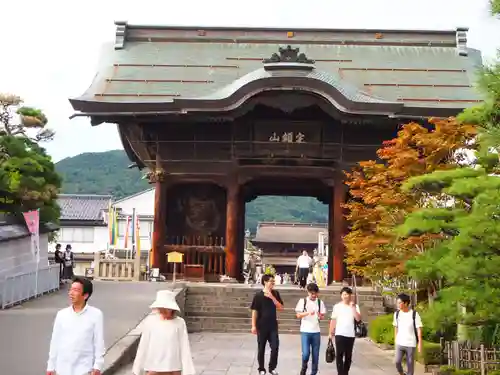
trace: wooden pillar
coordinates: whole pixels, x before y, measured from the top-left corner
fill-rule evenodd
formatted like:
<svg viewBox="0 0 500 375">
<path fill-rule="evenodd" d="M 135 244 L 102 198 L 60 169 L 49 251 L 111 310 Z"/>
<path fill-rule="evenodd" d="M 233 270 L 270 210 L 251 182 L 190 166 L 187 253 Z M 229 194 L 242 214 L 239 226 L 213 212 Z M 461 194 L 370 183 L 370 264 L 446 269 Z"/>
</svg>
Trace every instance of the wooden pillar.
<svg viewBox="0 0 500 375">
<path fill-rule="evenodd" d="M 151 266 L 153 268 L 160 268 L 160 272 L 164 272 L 163 266 L 166 261 L 164 248 L 166 236 L 167 193 L 167 187 L 164 181 L 164 174 L 162 170 L 157 170 L 149 174 L 150 183 L 153 183 L 155 187 L 154 212 L 153 234 L 152 239 Z"/>
<path fill-rule="evenodd" d="M 236 178 L 227 184 L 226 203 L 226 228 L 225 249 L 226 259 L 225 263 L 226 267 L 226 275 L 233 278 L 239 278 L 238 251 L 238 244 L 239 210 L 240 206 L 239 197 L 239 188 Z"/>
<path fill-rule="evenodd" d="M 332 196 L 329 208 L 329 243 L 328 266 L 328 282 L 331 283 L 332 281 L 341 282 L 344 280 L 344 264 L 345 250 L 342 239 L 344 232 L 345 220 L 342 205 L 345 201 L 346 192 L 346 188 L 340 177 L 335 179 L 334 185 L 332 188 Z"/>
</svg>

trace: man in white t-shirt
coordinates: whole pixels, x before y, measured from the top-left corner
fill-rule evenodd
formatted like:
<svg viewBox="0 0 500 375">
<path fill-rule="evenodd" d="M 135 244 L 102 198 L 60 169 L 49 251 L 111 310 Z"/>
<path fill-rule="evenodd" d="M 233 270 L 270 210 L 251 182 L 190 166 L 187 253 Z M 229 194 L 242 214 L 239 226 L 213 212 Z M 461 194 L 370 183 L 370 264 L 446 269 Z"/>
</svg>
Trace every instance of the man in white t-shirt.
<svg viewBox="0 0 500 375">
<path fill-rule="evenodd" d="M 297 262 L 297 275 L 299 283 L 301 289 L 302 289 L 306 288 L 307 278 L 309 274 L 309 270 L 312 264 L 312 259 L 308 254 L 306 250 L 304 250 L 302 254 L 298 257 Z"/>
<path fill-rule="evenodd" d="M 422 329 L 423 325 L 419 313 L 410 308 L 410 296 L 406 294 L 399 294 L 397 301 L 399 310 L 394 313 L 393 325 L 395 328 L 395 345 L 396 349 L 395 354 L 395 362 L 398 373 L 401 375 L 405 375 L 402 365 L 402 359 L 404 354 L 406 355 L 407 369 L 407 375 L 414 375 L 414 368 L 416 348 L 418 348 L 419 354 L 422 350 Z"/>
<path fill-rule="evenodd" d="M 320 320 L 323 319 L 326 313 L 326 308 L 323 302 L 318 297 L 319 293 L 319 289 L 317 285 L 313 283 L 307 285 L 308 296 L 299 300 L 295 309 L 296 317 L 301 320 L 300 333 L 301 331 L 302 365 L 300 375 L 305 375 L 307 370 L 310 355 L 312 354 L 312 358 L 311 375 L 316 375 L 318 371 L 319 355 L 321 339 Z"/>
<path fill-rule="evenodd" d="M 329 333 L 329 338 L 335 335 L 336 357 L 336 362 L 338 375 L 348 375 L 352 361 L 352 355 L 355 338 L 355 326 L 354 321 L 361 321 L 361 316 L 359 307 L 354 302 L 352 289 L 348 287 L 344 287 L 341 291 L 341 301 L 334 306 L 331 317 Z"/>
</svg>

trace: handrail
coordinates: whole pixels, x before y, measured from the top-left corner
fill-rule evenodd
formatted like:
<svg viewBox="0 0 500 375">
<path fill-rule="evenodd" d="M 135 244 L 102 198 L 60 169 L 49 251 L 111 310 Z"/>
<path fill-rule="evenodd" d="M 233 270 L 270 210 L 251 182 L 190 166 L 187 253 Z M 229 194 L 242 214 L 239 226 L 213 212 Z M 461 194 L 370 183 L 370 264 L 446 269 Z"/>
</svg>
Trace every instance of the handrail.
<svg viewBox="0 0 500 375">
<path fill-rule="evenodd" d="M 4 309 L 15 305 L 39 296 L 59 289 L 60 285 L 60 268 L 58 264 L 50 265 L 49 266 L 26 272 L 6 276 L 0 280 L 0 308 Z"/>
</svg>

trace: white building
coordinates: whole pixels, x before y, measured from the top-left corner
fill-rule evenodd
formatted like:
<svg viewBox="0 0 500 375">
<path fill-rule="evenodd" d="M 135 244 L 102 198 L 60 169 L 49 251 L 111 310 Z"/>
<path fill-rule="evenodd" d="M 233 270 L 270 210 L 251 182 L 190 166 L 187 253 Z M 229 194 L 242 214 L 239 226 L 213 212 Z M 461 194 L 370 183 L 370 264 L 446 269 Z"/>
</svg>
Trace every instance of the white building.
<svg viewBox="0 0 500 375">
<path fill-rule="evenodd" d="M 109 242 L 108 217 L 108 210 L 112 195 L 64 194 L 60 194 L 58 200 L 61 210 L 60 229 L 57 236 L 57 242 L 51 243 L 49 249 L 52 258 L 57 243 L 61 244 L 63 251 L 67 244 L 71 244 L 76 262 L 75 274 L 85 274 L 85 269 L 90 267 L 95 252 L 106 250 Z M 113 202 L 112 206 L 116 208 L 119 215 L 118 220 L 118 248 L 123 249 L 125 244 L 126 222 L 128 215 L 131 219 L 134 209 L 139 220 L 141 252 L 150 251 L 153 228 L 154 206 L 154 188 L 153 188 Z M 130 226 L 128 248 L 132 249 L 132 235 Z"/>
<path fill-rule="evenodd" d="M 134 210 L 139 221 L 139 230 L 141 251 L 151 250 L 151 242 L 153 230 L 154 206 L 154 196 L 155 192 L 154 188 L 149 189 L 121 199 L 114 202 L 113 205 L 117 210 L 119 214 L 118 225 L 118 247 L 123 247 L 125 241 L 126 225 L 126 217 L 129 216 L 131 221 Z M 131 248 L 131 234 L 129 230 L 129 248 Z"/>
</svg>

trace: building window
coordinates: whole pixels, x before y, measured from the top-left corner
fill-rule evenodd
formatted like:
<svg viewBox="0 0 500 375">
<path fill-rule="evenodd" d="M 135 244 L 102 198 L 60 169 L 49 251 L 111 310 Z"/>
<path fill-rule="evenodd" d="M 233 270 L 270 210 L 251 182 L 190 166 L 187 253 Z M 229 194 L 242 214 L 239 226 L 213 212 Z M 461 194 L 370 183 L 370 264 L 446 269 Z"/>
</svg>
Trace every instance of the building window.
<svg viewBox="0 0 500 375">
<path fill-rule="evenodd" d="M 61 228 L 61 239 L 60 237 L 61 242 L 70 243 L 68 244 L 75 243 L 94 243 L 94 227 L 75 227 L 73 228 Z"/>
</svg>

